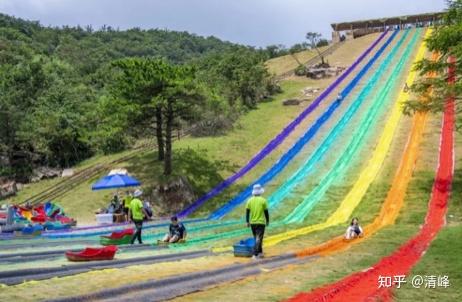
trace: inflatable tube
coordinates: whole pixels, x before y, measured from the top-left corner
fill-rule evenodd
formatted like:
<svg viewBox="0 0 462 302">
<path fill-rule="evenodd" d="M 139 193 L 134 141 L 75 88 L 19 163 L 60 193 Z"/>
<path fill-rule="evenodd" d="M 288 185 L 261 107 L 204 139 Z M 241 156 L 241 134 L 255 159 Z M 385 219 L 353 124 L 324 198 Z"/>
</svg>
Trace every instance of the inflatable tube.
<svg viewBox="0 0 462 302">
<path fill-rule="evenodd" d="M 324 91 L 295 119 L 288 125 L 271 141 L 241 169 L 236 173 L 211 190 L 185 209 L 177 214 L 180 217 L 184 217 L 189 215 L 199 208 L 203 204 L 208 200 L 217 195 L 232 184 L 238 179 L 244 175 L 249 171 L 264 158 L 273 151 L 276 147 L 282 143 L 285 139 L 305 118 L 314 111 L 325 98 L 350 74 L 387 34 L 387 31 L 383 32 L 377 40 L 373 42 L 365 52 L 338 78 Z"/>
<path fill-rule="evenodd" d="M 41 225 L 34 225 L 32 226 L 26 226 L 26 227 L 21 230 L 23 231 L 21 231 L 23 235 L 39 235 L 43 230 L 43 226 Z"/>
</svg>

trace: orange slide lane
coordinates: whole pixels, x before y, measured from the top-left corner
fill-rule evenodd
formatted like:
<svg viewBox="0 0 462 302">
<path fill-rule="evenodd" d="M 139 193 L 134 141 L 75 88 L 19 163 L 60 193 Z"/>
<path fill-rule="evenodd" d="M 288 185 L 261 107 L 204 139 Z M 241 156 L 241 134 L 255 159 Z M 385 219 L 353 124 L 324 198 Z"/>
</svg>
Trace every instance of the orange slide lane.
<svg viewBox="0 0 462 302">
<path fill-rule="evenodd" d="M 337 282 L 319 288 L 307 293 L 300 293 L 288 301 L 375 301 L 374 298 L 383 301 L 388 301 L 392 299 L 390 287 L 380 287 L 378 281 L 380 276 L 390 277 L 406 275 L 419 260 L 445 222 L 445 216 L 453 179 L 454 161 L 454 115 L 455 109 L 454 98 L 450 98 L 447 102 L 443 118 L 439 157 L 439 163 L 427 214 L 424 225 L 418 233 L 391 255 L 383 258 L 372 267 L 364 271 L 352 274 Z M 375 220 L 372 224 L 368 226 L 366 232 L 375 231 L 388 222 L 395 220 L 399 211 L 399 206 L 384 205 L 380 215 L 384 221 Z M 332 244 L 324 248 L 323 252 L 331 252 L 342 248 L 341 240 L 336 238 Z M 419 127 L 414 123 L 413 133 L 406 149 L 406 156 L 416 157 L 412 160 L 413 164 L 417 156 L 408 151 L 412 145 L 412 138 L 414 134 L 414 127 Z M 449 70 L 449 82 L 454 84 L 454 65 Z M 414 122 L 420 118 L 426 114 L 419 114 L 414 117 Z M 382 211 L 386 208 L 392 212 L 388 215 Z M 401 197 L 398 204 L 402 204 L 403 198 Z M 305 255 L 309 254 L 310 250 L 305 250 Z M 452 57 L 450 63 L 455 63 Z M 397 184 L 393 181 L 393 188 Z M 402 170 L 400 166 L 398 175 Z M 404 192 L 398 195 L 404 196 Z"/>
</svg>

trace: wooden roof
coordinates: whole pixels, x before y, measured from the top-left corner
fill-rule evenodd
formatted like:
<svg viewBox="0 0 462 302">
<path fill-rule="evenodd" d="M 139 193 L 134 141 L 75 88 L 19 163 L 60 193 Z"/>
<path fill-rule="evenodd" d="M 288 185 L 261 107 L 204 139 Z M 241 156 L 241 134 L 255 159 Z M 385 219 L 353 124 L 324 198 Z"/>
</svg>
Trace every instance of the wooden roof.
<svg viewBox="0 0 462 302">
<path fill-rule="evenodd" d="M 388 26 L 393 25 L 397 25 L 409 23 L 424 22 L 432 21 L 441 19 L 445 12 L 435 12 L 433 13 L 429 13 L 413 15 L 402 16 L 385 18 L 365 20 L 354 21 L 350 22 L 332 23 L 331 25 L 334 31 L 339 31 L 366 28 Z"/>
</svg>

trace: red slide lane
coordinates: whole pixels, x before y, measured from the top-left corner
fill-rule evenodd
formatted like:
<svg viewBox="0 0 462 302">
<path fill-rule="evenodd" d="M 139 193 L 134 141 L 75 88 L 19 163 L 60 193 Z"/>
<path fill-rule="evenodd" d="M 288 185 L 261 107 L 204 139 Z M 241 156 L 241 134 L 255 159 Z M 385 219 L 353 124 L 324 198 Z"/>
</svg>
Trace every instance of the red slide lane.
<svg viewBox="0 0 462 302">
<path fill-rule="evenodd" d="M 393 277 L 399 275 L 407 275 L 428 248 L 434 238 L 445 223 L 445 217 L 452 184 L 454 167 L 454 133 L 455 107 L 454 98 L 449 98 L 447 102 L 443 118 L 439 157 L 439 163 L 425 222 L 418 234 L 412 238 L 391 255 L 383 258 L 372 267 L 364 271 L 352 274 L 337 282 L 316 289 L 308 293 L 301 293 L 288 300 L 293 302 L 308 301 L 392 301 L 391 288 L 379 288 L 379 276 Z M 449 68 L 448 83 L 455 83 L 454 65 Z M 455 63 L 454 58 L 450 58 L 450 63 Z"/>
</svg>

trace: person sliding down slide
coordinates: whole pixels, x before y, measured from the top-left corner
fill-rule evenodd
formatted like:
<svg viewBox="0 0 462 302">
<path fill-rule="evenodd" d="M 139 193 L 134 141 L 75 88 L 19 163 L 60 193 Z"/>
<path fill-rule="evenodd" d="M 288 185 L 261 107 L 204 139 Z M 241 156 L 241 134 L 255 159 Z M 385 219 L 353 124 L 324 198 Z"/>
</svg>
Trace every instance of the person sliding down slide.
<svg viewBox="0 0 462 302">
<path fill-rule="evenodd" d="M 359 222 L 358 218 L 353 218 L 351 222 L 349 227 L 348 227 L 345 235 L 345 239 L 349 240 L 352 239 L 359 237 L 362 237 L 364 234 L 363 230 L 359 224 Z"/>
<path fill-rule="evenodd" d="M 265 229 L 265 226 L 269 226 L 269 220 L 268 203 L 266 199 L 260 195 L 264 194 L 264 189 L 259 184 L 253 185 L 252 196 L 247 202 L 246 209 L 246 217 L 247 227 L 250 226 L 255 240 L 254 252 L 253 259 L 262 258 L 263 256 L 263 252 L 262 247 Z"/>
</svg>

